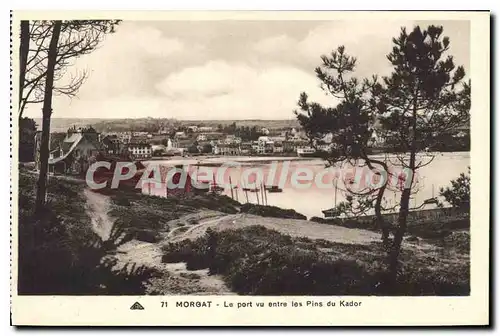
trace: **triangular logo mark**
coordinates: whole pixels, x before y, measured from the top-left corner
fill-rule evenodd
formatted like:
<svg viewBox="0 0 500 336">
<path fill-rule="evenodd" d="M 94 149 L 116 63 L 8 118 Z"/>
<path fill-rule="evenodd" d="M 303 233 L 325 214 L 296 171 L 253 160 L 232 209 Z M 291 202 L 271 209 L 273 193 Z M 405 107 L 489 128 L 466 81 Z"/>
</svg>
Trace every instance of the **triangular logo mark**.
<svg viewBox="0 0 500 336">
<path fill-rule="evenodd" d="M 144 310 L 144 308 L 139 302 L 135 302 L 130 308 L 132 310 Z"/>
</svg>

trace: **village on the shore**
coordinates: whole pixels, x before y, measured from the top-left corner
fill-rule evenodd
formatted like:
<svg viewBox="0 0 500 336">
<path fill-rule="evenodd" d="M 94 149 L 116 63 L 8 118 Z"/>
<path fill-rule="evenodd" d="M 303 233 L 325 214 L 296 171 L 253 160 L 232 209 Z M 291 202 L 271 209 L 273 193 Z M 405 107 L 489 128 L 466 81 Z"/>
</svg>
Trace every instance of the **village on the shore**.
<svg viewBox="0 0 500 336">
<path fill-rule="evenodd" d="M 320 157 L 322 152 L 328 152 L 331 146 L 331 137 L 325 136 L 322 142 L 312 145 L 305 132 L 299 127 L 289 127 L 269 128 L 256 126 L 250 127 L 238 127 L 235 122 L 227 126 L 206 126 L 202 124 L 182 126 L 159 126 L 156 131 L 151 130 L 108 132 L 99 132 L 92 126 L 80 127 L 72 126 L 65 132 L 51 132 L 49 163 L 49 171 L 53 173 L 68 174 L 80 174 L 85 172 L 89 165 L 90 158 L 95 158 L 98 154 L 117 157 L 126 157 L 132 160 L 142 161 L 160 159 L 167 159 L 174 156 L 186 157 L 203 156 L 253 156 Z M 469 144 L 470 130 L 467 124 L 450 134 L 440 134 L 444 143 L 452 146 L 451 150 L 469 151 Z M 371 146 L 373 154 L 384 152 L 385 137 L 379 137 L 375 130 L 372 135 Z M 35 133 L 34 147 L 35 169 L 39 164 L 39 153 L 41 130 Z"/>
<path fill-rule="evenodd" d="M 449 42 L 441 26 L 414 26 L 414 21 L 395 30 L 382 39 L 394 47 L 378 54 L 380 64 L 393 68 L 391 73 L 355 74 L 356 55 L 348 53 L 343 45 L 330 45 L 331 54 L 313 53 L 321 62 L 310 84 L 302 74 L 303 70 L 282 74 L 256 64 L 256 75 L 230 70 L 227 81 L 211 83 L 225 66 L 209 60 L 207 77 L 199 76 L 197 63 L 181 64 L 189 76 L 189 85 L 177 75 L 167 82 L 133 80 L 130 87 L 139 87 L 145 95 L 134 95 L 116 87 L 112 110 L 106 104 L 106 88 L 115 88 L 115 81 L 84 86 L 94 92 L 91 99 L 81 92 L 82 106 L 62 106 L 62 100 L 52 98 L 69 91 L 75 97 L 80 85 L 62 91 L 60 77 L 68 63 L 58 63 L 57 55 L 68 55 L 67 45 L 82 43 L 78 37 L 107 35 L 122 38 L 125 46 L 137 39 L 131 33 L 138 23 L 113 20 L 81 21 L 22 21 L 20 50 L 26 53 L 19 76 L 18 150 L 14 157 L 13 189 L 16 194 L 18 255 L 18 293 L 29 295 L 246 295 L 471 296 L 470 241 L 471 222 L 470 183 L 471 150 L 469 61 L 458 57 L 457 66 L 446 54 Z M 39 76 L 29 65 L 38 61 L 30 56 L 30 48 L 37 48 L 49 59 Z M 283 86 L 290 96 L 265 92 L 262 83 Z M 165 83 L 168 92 L 158 101 L 148 94 Z M 81 54 L 95 50 L 105 40 L 99 38 Z M 330 104 L 314 93 L 318 83 Z M 207 104 L 197 96 L 207 88 Z M 234 83 L 245 84 L 253 77 L 257 85 L 248 87 Z M 242 93 L 251 93 L 249 102 L 241 101 Z M 39 31 L 51 37 L 49 47 Z M 459 34 L 466 27 L 448 29 Z M 47 81 L 34 87 L 37 77 Z M 105 45 L 112 51 L 117 46 L 110 42 Z M 176 103 L 187 99 L 183 110 Z M 262 104 L 253 104 L 266 93 Z M 40 111 L 34 101 L 44 103 Z M 295 77 L 297 87 L 288 81 Z"/>
</svg>

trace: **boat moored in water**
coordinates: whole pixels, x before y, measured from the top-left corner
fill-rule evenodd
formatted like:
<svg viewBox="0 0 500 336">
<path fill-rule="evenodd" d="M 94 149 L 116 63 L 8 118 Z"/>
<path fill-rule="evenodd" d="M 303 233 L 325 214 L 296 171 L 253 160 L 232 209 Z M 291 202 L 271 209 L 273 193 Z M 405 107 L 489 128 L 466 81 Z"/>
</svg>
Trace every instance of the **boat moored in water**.
<svg viewBox="0 0 500 336">
<path fill-rule="evenodd" d="M 261 190 L 258 188 L 242 188 L 243 191 L 253 192 L 257 192 Z"/>
<path fill-rule="evenodd" d="M 283 189 L 278 186 L 265 186 L 265 190 L 271 193 L 274 193 L 283 192 Z"/>
</svg>

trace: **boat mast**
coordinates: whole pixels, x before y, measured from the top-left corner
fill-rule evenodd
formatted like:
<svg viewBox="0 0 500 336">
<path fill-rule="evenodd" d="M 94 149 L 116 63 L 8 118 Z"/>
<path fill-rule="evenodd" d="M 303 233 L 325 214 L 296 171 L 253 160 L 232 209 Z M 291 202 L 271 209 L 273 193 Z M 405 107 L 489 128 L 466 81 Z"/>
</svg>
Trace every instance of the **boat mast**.
<svg viewBox="0 0 500 336">
<path fill-rule="evenodd" d="M 338 180 L 336 177 L 334 181 L 334 186 L 335 190 L 334 193 L 334 208 L 336 208 L 337 202 L 337 192 L 338 188 L 337 187 Z"/>
</svg>

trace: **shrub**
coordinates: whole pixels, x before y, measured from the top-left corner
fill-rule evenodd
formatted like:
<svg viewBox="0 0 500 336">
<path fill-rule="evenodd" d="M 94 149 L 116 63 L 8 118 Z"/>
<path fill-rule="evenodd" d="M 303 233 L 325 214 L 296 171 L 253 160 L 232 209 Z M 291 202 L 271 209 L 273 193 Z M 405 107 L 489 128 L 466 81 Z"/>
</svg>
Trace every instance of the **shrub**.
<svg viewBox="0 0 500 336">
<path fill-rule="evenodd" d="M 117 246 L 131 239 L 118 225 L 113 226 L 109 240 L 104 241 L 92 231 L 90 218 L 85 211 L 85 201 L 80 192 L 83 186 L 64 181 L 52 179 L 48 186 L 48 203 L 45 209 L 34 217 L 33 213 L 35 177 L 20 174 L 19 185 L 19 243 L 18 290 L 20 294 L 43 295 L 71 295 L 144 294 L 146 282 L 157 273 L 153 269 L 131 265 L 119 266 L 116 259 L 109 255 L 109 251 L 115 250 Z"/>
<path fill-rule="evenodd" d="M 380 245 L 366 246 L 335 243 L 323 240 L 313 240 L 306 238 L 294 238 L 260 226 L 250 226 L 243 229 L 218 231 L 209 229 L 205 235 L 193 241 L 187 240 L 164 246 L 163 262 L 186 262 L 188 269 L 199 269 L 208 268 L 212 274 L 222 274 L 227 284 L 238 294 L 267 295 L 456 295 L 468 294 L 468 278 L 455 274 L 454 282 L 442 274 L 438 276 L 433 273 L 423 273 L 407 268 L 401 278 L 398 286 L 392 288 L 388 283 L 382 259 L 384 255 Z M 363 262 L 358 261 L 360 255 L 365 256 Z M 323 252 L 323 248 L 328 248 L 331 252 Z"/>
<path fill-rule="evenodd" d="M 309 220 L 313 222 L 321 223 L 326 224 L 328 223 L 327 219 L 315 216 L 314 216 L 309 219 Z"/>
<path fill-rule="evenodd" d="M 244 213 L 252 214 L 265 217 L 285 218 L 296 219 L 307 219 L 306 216 L 299 213 L 292 209 L 282 209 L 278 207 L 273 206 L 259 205 L 248 203 L 241 205 L 240 211 Z"/>
<path fill-rule="evenodd" d="M 451 187 L 440 188 L 440 196 L 444 197 L 447 203 L 453 207 L 461 210 L 465 212 L 470 212 L 470 166 L 468 169 L 468 174 L 462 173 L 460 175 L 457 179 L 451 181 Z"/>
<path fill-rule="evenodd" d="M 444 244 L 448 247 L 454 248 L 455 249 L 459 252 L 467 254 L 471 253 L 470 252 L 470 234 L 467 232 L 462 231 L 458 231 L 452 233 L 446 237 L 444 239 Z"/>
<path fill-rule="evenodd" d="M 215 210 L 233 214 L 238 212 L 239 203 L 226 196 L 220 196 L 209 194 L 200 195 L 190 194 L 167 197 L 169 198 L 141 194 L 123 190 L 113 190 L 111 216 L 117 218 L 117 222 L 125 228 L 145 230 L 164 231 L 168 231 L 167 222 L 197 211 L 203 209 Z M 189 224 L 197 224 L 197 220 L 193 218 Z M 133 207 L 129 206 L 133 202 Z"/>
<path fill-rule="evenodd" d="M 152 230 L 142 229 L 144 230 L 139 230 L 135 231 L 134 235 L 135 239 L 139 240 L 140 241 L 152 243 L 157 243 L 161 238 L 158 232 Z"/>
<path fill-rule="evenodd" d="M 131 205 L 130 201 L 127 197 L 122 194 L 118 194 L 113 197 L 113 202 L 118 205 L 123 206 L 129 206 Z"/>
</svg>

